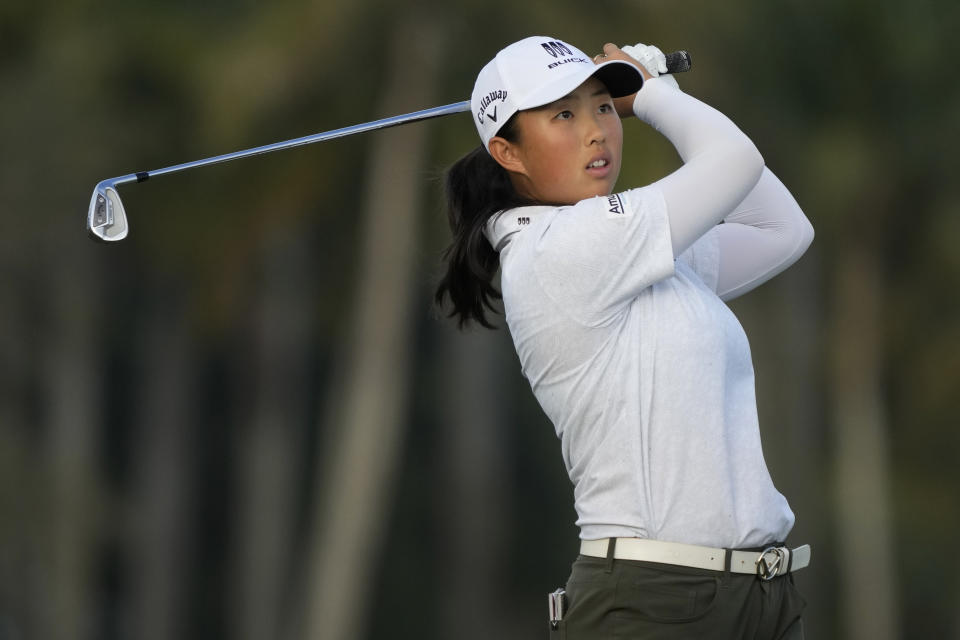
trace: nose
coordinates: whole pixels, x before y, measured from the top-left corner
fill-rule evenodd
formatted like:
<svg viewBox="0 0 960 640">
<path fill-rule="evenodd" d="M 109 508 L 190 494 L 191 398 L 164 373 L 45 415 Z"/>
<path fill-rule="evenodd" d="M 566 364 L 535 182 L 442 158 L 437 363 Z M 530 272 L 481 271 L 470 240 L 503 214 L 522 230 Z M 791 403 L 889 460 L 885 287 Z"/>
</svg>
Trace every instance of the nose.
<svg viewBox="0 0 960 640">
<path fill-rule="evenodd" d="M 588 121 L 585 139 L 587 145 L 600 144 L 604 143 L 606 139 L 606 135 L 599 119 L 595 113 Z"/>
</svg>

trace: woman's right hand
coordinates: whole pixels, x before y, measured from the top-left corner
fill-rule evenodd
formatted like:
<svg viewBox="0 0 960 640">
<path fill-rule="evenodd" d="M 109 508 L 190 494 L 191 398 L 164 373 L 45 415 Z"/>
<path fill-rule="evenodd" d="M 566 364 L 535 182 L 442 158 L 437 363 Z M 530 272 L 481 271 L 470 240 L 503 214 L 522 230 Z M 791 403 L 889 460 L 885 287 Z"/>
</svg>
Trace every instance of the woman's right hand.
<svg viewBox="0 0 960 640">
<path fill-rule="evenodd" d="M 603 53 L 594 57 L 594 62 L 598 64 L 612 60 L 622 60 L 630 63 L 637 67 L 643 76 L 645 82 L 654 77 L 640 61 L 627 54 L 616 45 L 611 43 L 608 43 L 603 46 Z M 616 98 L 613 100 L 616 111 L 621 118 L 633 116 L 633 103 L 637 93 L 627 96 Z"/>
</svg>

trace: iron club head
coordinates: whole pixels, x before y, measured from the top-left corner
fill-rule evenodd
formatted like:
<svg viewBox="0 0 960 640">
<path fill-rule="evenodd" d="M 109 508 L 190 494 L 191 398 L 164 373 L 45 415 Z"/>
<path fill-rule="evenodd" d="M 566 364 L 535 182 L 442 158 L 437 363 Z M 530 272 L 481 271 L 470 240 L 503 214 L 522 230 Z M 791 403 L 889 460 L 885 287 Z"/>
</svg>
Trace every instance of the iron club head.
<svg viewBox="0 0 960 640">
<path fill-rule="evenodd" d="M 109 242 L 122 240 L 128 234 L 128 225 L 125 211 L 114 180 L 104 180 L 97 184 L 93 192 L 88 210 L 87 229 L 92 236 L 99 240 Z"/>
</svg>

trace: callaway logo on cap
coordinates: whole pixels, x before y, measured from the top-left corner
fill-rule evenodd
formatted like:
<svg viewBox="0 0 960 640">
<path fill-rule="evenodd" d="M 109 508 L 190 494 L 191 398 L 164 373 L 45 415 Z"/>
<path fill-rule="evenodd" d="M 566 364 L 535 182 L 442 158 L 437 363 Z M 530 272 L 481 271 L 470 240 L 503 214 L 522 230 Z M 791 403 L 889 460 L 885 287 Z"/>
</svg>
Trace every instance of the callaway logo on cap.
<svg viewBox="0 0 960 640">
<path fill-rule="evenodd" d="M 643 78 L 638 69 L 625 61 L 613 60 L 597 65 L 581 50 L 555 38 L 535 35 L 514 43 L 500 51 L 479 73 L 471 96 L 471 107 L 476 125 L 485 149 L 503 124 L 518 111 L 542 106 L 566 96 L 591 76 L 595 76 L 605 84 L 613 97 L 620 97 L 634 93 L 642 86 Z"/>
</svg>

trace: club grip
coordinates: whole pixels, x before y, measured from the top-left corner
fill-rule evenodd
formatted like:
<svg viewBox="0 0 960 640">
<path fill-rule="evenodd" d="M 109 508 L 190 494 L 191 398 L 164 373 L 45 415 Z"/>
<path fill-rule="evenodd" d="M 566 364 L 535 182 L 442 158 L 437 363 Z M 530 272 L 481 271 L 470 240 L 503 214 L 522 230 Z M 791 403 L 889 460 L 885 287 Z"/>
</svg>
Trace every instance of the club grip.
<svg viewBox="0 0 960 640">
<path fill-rule="evenodd" d="M 690 71 L 692 64 L 691 57 L 687 51 L 681 50 L 671 53 L 665 54 L 667 70 L 667 73 L 672 74 Z"/>
</svg>

